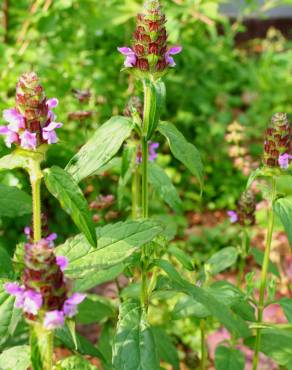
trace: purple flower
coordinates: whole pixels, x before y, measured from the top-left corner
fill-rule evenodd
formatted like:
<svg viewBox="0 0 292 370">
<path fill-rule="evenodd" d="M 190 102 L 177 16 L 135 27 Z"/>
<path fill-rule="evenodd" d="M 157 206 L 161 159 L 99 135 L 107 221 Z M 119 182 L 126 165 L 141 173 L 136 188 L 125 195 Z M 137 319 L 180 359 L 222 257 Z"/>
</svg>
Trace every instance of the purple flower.
<svg viewBox="0 0 292 370">
<path fill-rule="evenodd" d="M 73 295 L 64 302 L 63 309 L 64 314 L 69 317 L 73 317 L 77 312 L 77 305 L 79 304 L 85 299 L 86 295 L 84 294 L 78 293 L 74 293 Z"/>
<path fill-rule="evenodd" d="M 227 212 L 227 214 L 229 217 L 231 223 L 236 223 L 238 220 L 238 216 L 236 212 L 231 210 Z"/>
<path fill-rule="evenodd" d="M 57 239 L 58 235 L 56 233 L 52 233 L 48 235 L 45 239 L 47 241 L 53 244 L 53 242 Z"/>
<path fill-rule="evenodd" d="M 292 155 L 290 155 L 287 153 L 280 155 L 278 159 L 279 166 L 283 169 L 288 169 L 289 167 L 289 162 L 291 158 L 292 160 Z"/>
<path fill-rule="evenodd" d="M 41 308 L 43 300 L 41 294 L 36 292 L 33 290 L 28 290 L 24 292 L 24 294 L 23 299 L 24 297 L 23 305 L 22 307 L 24 312 L 36 315 L 39 309 Z"/>
<path fill-rule="evenodd" d="M 59 102 L 57 98 L 52 98 L 48 100 L 47 99 L 47 104 L 48 108 L 52 109 L 58 106 Z"/>
<path fill-rule="evenodd" d="M 25 288 L 18 285 L 20 284 L 16 283 L 6 283 L 4 286 L 5 289 L 8 294 L 15 296 L 16 300 L 15 301 L 15 307 L 20 308 L 21 308 L 23 307 Z"/>
<path fill-rule="evenodd" d="M 68 259 L 64 256 L 57 256 L 56 258 L 56 262 L 59 267 L 60 267 L 61 271 L 64 271 L 68 265 Z"/>
<path fill-rule="evenodd" d="M 26 149 L 36 149 L 37 142 L 36 133 L 32 133 L 26 130 L 20 135 L 21 142 L 21 146 Z"/>
<path fill-rule="evenodd" d="M 165 55 L 165 59 L 166 63 L 172 67 L 174 67 L 176 64 L 173 57 L 170 55 L 175 55 L 180 53 L 182 51 L 182 47 L 180 46 L 176 46 L 172 47 L 167 51 Z"/>
<path fill-rule="evenodd" d="M 50 311 L 45 314 L 44 323 L 44 325 L 47 329 L 52 330 L 54 329 L 63 327 L 65 322 L 65 317 L 63 312 L 62 311 L 54 310 L 55 311 Z"/>
<path fill-rule="evenodd" d="M 158 154 L 156 153 L 155 149 L 158 149 L 159 145 L 159 143 L 155 142 L 150 142 L 149 145 L 149 161 L 153 161 L 157 158 Z"/>
<path fill-rule="evenodd" d="M 14 132 L 14 131 L 10 129 L 6 126 L 0 126 L 0 135 L 6 136 L 5 137 L 5 142 L 6 146 L 10 148 L 12 144 L 13 143 L 18 142 L 19 136 L 18 138 L 18 134 Z"/>
<path fill-rule="evenodd" d="M 134 67 L 135 63 L 136 65 L 137 58 L 134 51 L 131 48 L 127 47 L 119 47 L 118 50 L 122 55 L 126 56 L 126 58 L 124 64 L 125 67 L 130 67 L 128 68 Z"/>
<path fill-rule="evenodd" d="M 56 134 L 55 129 L 62 127 L 62 123 L 52 122 L 49 125 L 43 128 L 43 138 L 49 143 L 47 144 L 52 144 L 57 143 L 58 139 Z"/>
<path fill-rule="evenodd" d="M 12 109 L 8 109 L 3 111 L 3 117 L 9 124 L 8 128 L 12 131 L 17 132 L 20 130 L 18 129 L 24 129 L 25 127 L 25 122 L 24 117 L 17 111 L 18 110 L 14 108 Z"/>
</svg>

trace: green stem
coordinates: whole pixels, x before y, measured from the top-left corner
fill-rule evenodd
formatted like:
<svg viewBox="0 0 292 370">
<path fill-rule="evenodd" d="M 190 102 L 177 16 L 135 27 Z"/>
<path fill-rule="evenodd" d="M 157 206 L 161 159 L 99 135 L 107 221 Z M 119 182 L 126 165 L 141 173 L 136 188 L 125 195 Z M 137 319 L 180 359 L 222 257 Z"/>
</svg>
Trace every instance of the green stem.
<svg viewBox="0 0 292 370">
<path fill-rule="evenodd" d="M 140 183 L 140 179 L 139 168 L 135 165 L 132 176 L 132 219 L 136 219 L 139 218 L 140 214 L 139 209 L 139 203 Z M 135 155 L 136 157 L 136 153 L 135 151 Z"/>
<path fill-rule="evenodd" d="M 201 370 L 205 370 L 206 366 L 206 353 L 205 336 L 205 323 L 206 325 L 205 319 L 201 319 L 200 322 L 201 340 L 201 364 L 200 368 Z"/>
<path fill-rule="evenodd" d="M 31 361 L 33 370 L 52 370 L 53 366 L 53 332 L 46 329 L 39 323 L 33 323 L 30 328 L 30 337 L 31 357 Z"/>
<path fill-rule="evenodd" d="M 246 228 L 244 228 L 243 231 L 242 240 L 242 244 L 240 257 L 239 266 L 239 270 L 237 282 L 237 286 L 240 287 L 243 277 L 246 263 L 246 259 L 248 246 L 248 232 Z"/>
<path fill-rule="evenodd" d="M 142 206 L 143 218 L 148 218 L 148 206 L 149 208 L 148 201 L 148 142 L 145 136 L 142 139 Z"/>
<path fill-rule="evenodd" d="M 272 239 L 274 224 L 274 218 L 273 205 L 275 200 L 276 194 L 276 182 L 273 177 L 272 184 L 272 194 L 270 206 L 269 211 L 269 216 L 267 237 L 264 257 L 261 274 L 260 293 L 259 297 L 258 312 L 257 322 L 261 323 L 263 316 L 264 307 L 265 293 L 267 281 L 268 268 L 270 259 L 270 254 Z M 253 370 L 257 369 L 259 357 L 261 338 L 261 329 L 257 329 L 256 335 L 255 352 L 253 362 Z"/>
<path fill-rule="evenodd" d="M 38 242 L 41 238 L 42 237 L 41 232 L 41 183 L 42 175 L 39 162 L 35 161 L 34 161 L 29 173 L 30 175 L 30 179 L 32 190 L 33 212 L 33 232 L 34 242 Z"/>
</svg>

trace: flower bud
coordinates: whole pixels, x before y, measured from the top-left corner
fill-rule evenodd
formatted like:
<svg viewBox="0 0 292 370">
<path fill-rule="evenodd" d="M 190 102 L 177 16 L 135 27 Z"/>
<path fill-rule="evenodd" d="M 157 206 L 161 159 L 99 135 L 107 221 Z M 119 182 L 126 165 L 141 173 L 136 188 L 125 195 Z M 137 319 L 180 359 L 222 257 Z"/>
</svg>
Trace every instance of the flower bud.
<svg viewBox="0 0 292 370">
<path fill-rule="evenodd" d="M 255 225 L 255 221 L 256 201 L 254 193 L 250 190 L 247 190 L 241 194 L 240 198 L 238 202 L 237 213 L 238 219 L 238 223 L 243 226 L 251 226 Z"/>
<path fill-rule="evenodd" d="M 281 161 L 278 160 L 285 154 L 288 156 L 288 161 L 291 154 L 291 129 L 290 124 L 288 120 L 287 114 L 283 113 L 278 113 L 273 116 L 270 124 L 266 131 L 264 146 L 264 152 L 263 161 L 266 166 L 271 167 L 277 167 L 281 166 Z"/>
<path fill-rule="evenodd" d="M 132 114 L 136 112 L 137 112 L 142 120 L 143 116 L 143 104 L 140 98 L 136 96 L 134 96 L 130 98 L 124 110 L 124 116 L 128 117 L 132 117 Z"/>
</svg>

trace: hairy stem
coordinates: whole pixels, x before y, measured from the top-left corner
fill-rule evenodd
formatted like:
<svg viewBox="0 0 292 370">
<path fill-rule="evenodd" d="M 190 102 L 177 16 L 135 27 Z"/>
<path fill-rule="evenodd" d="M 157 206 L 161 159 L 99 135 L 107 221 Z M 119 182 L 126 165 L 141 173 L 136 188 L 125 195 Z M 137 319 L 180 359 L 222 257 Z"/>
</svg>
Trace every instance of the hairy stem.
<svg viewBox="0 0 292 370">
<path fill-rule="evenodd" d="M 276 196 L 276 183 L 273 177 L 272 184 L 272 195 L 269 209 L 268 224 L 268 229 L 266 243 L 264 258 L 262 268 L 261 274 L 260 293 L 258 307 L 258 313 L 257 322 L 261 323 L 263 316 L 266 285 L 267 283 L 267 276 L 270 257 L 270 254 L 272 239 L 274 224 L 274 217 L 273 206 Z M 258 328 L 256 333 L 256 337 L 255 350 L 253 361 L 253 370 L 256 370 L 258 366 L 259 354 L 260 350 L 261 338 L 261 330 L 262 329 Z"/>
<path fill-rule="evenodd" d="M 40 323 L 36 323 L 31 325 L 30 330 L 30 337 L 31 357 L 31 361 L 33 370 L 53 370 L 53 332 L 46 329 Z"/>
<path fill-rule="evenodd" d="M 32 189 L 33 211 L 33 234 L 34 242 L 38 242 L 41 238 L 42 237 L 41 232 L 41 193 L 40 195 L 41 189 L 41 179 L 42 177 L 39 162 L 34 162 L 33 165 L 30 170 L 30 180 Z"/>
</svg>

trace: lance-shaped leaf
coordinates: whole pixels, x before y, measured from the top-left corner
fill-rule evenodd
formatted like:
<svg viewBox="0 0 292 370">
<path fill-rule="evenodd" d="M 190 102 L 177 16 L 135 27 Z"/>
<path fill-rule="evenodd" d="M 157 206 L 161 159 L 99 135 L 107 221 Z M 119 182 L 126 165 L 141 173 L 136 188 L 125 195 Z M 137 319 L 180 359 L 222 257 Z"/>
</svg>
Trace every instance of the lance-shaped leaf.
<svg viewBox="0 0 292 370">
<path fill-rule="evenodd" d="M 192 297 L 199 303 L 206 307 L 212 315 L 218 319 L 229 331 L 240 337 L 246 337 L 250 335 L 250 332 L 246 323 L 239 316 L 235 314 L 223 303 L 218 300 L 207 290 L 196 286 L 181 278 L 179 274 L 169 262 L 164 260 L 157 261 L 157 263 L 168 275 L 171 280 L 172 288 L 176 290 L 184 293 Z"/>
<path fill-rule="evenodd" d="M 168 141 L 171 151 L 175 158 L 176 158 L 185 165 L 194 176 L 196 176 L 202 188 L 203 180 L 203 166 L 199 152 L 195 146 L 186 140 L 182 133 L 171 123 L 167 122 L 160 122 L 158 126 L 159 131 Z"/>
<path fill-rule="evenodd" d="M 0 284 L 0 344 L 4 343 L 7 338 L 13 334 L 19 321 L 21 317 L 21 313 L 20 310 L 14 307 L 15 298 L 7 293 L 4 288 L 4 283 L 1 279 Z"/>
<path fill-rule="evenodd" d="M 54 166 L 44 171 L 44 177 L 47 188 L 50 192 L 60 203 L 65 212 L 69 214 L 76 225 L 84 234 L 91 245 L 96 246 L 96 236 L 94 224 L 89 210 L 87 202 L 81 190 L 71 175 L 59 167 Z"/>
<path fill-rule="evenodd" d="M 286 231 L 289 241 L 291 247 L 292 249 L 292 196 L 288 196 L 290 197 L 281 198 L 276 201 L 274 205 L 274 210 L 277 215 L 280 219 Z"/>
<path fill-rule="evenodd" d="M 114 340 L 113 351 L 113 364 L 115 369 L 124 370 L 159 370 L 160 368 L 159 361 L 157 356 L 155 343 L 151 329 L 147 321 L 146 316 L 138 301 L 128 300 L 121 304 L 116 336 Z"/>
<path fill-rule="evenodd" d="M 155 344 L 157 352 L 158 358 L 172 365 L 174 370 L 178 370 L 180 369 L 179 360 L 177 349 L 172 341 L 171 337 L 161 328 L 156 326 L 151 328 L 154 338 Z"/>
<path fill-rule="evenodd" d="M 182 208 L 182 203 L 174 185 L 172 183 L 170 179 L 164 171 L 164 170 L 154 163 L 149 163 L 149 181 L 156 192 L 160 198 L 168 204 L 173 210 L 177 212 L 181 212 Z"/>
<path fill-rule="evenodd" d="M 31 196 L 22 191 L 15 187 L 5 186 L 7 185 L 0 184 L 0 217 L 8 217 L 13 218 L 21 216 L 32 213 L 32 201 Z"/>
<path fill-rule="evenodd" d="M 69 162 L 66 169 L 73 177 L 78 182 L 87 177 L 92 175 L 108 162 L 118 151 L 123 143 L 129 136 L 133 128 L 133 123 L 131 119 L 120 116 L 112 117 L 112 118 L 96 130 L 92 137 Z"/>
<path fill-rule="evenodd" d="M 152 136 L 158 125 L 161 113 L 162 108 L 165 100 L 165 86 L 163 82 L 160 81 L 154 82 L 147 80 L 144 83 L 144 87 L 145 97 L 146 105 L 145 103 L 146 108 L 144 111 L 144 118 L 143 122 L 144 128 L 144 132 L 148 140 L 150 140 Z"/>
<path fill-rule="evenodd" d="M 156 236 L 162 232 L 161 226 L 156 222 L 148 220 L 142 220 L 136 221 L 131 220 L 124 222 L 120 222 L 102 227 L 96 229 L 97 243 L 97 247 L 93 248 L 88 242 L 82 234 L 68 240 L 56 249 L 57 255 L 62 255 L 67 257 L 69 261 L 69 265 L 65 272 L 68 276 L 76 278 L 82 277 L 90 271 L 108 269 L 122 262 L 143 245 L 151 241 Z"/>
<path fill-rule="evenodd" d="M 208 271 L 211 275 L 215 275 L 221 272 L 230 267 L 236 262 L 238 255 L 238 250 L 234 247 L 226 247 L 216 253 L 209 258 L 205 264 L 206 267 Z"/>
</svg>

